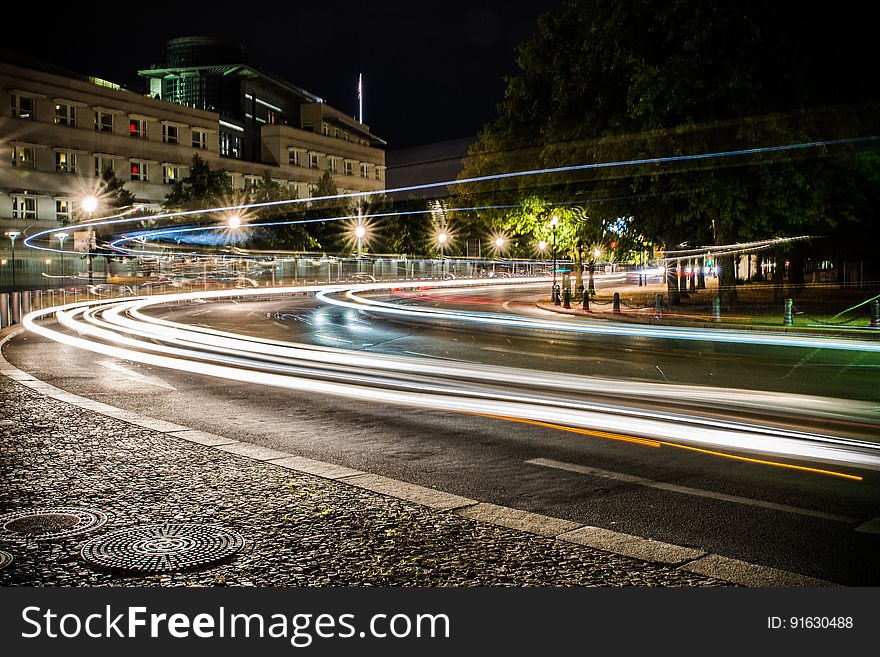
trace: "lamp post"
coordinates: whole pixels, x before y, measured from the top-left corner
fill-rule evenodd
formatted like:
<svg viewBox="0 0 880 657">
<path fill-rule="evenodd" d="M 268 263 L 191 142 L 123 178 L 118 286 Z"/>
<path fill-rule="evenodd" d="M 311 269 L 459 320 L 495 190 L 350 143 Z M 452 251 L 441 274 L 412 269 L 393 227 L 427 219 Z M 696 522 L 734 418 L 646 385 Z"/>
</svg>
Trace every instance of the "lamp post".
<svg viewBox="0 0 880 657">
<path fill-rule="evenodd" d="M 445 248 L 449 238 L 448 234 L 445 230 L 441 229 L 441 231 L 437 234 L 436 238 L 438 245 L 438 250 L 440 254 L 441 262 L 441 277 L 445 278 L 446 270 L 445 261 L 443 255 Z"/>
<path fill-rule="evenodd" d="M 60 232 L 55 234 L 55 238 L 59 239 L 60 244 L 61 258 L 61 268 L 62 286 L 64 286 L 66 282 L 65 279 L 65 269 L 64 252 L 63 245 L 69 234 L 65 232 Z"/>
<path fill-rule="evenodd" d="M 90 227 L 87 243 L 88 281 L 89 285 L 93 286 L 93 245 L 94 231 Z M 81 202 L 81 207 L 88 215 L 88 220 L 91 221 L 92 215 L 96 210 L 98 206 L 98 199 L 94 196 L 90 195 L 83 198 Z"/>
<path fill-rule="evenodd" d="M 556 242 L 557 227 L 559 220 L 558 216 L 555 214 L 550 217 L 550 225 L 552 229 L 553 239 L 552 251 L 553 255 L 553 273 L 552 296 L 553 303 L 560 306 L 560 302 L 556 280 L 557 261 Z"/>
<path fill-rule="evenodd" d="M 15 248 L 15 242 L 16 238 L 20 235 L 20 231 L 8 231 L 4 234 L 10 238 L 12 251 L 11 263 L 12 267 L 12 287 L 14 291 L 16 287 L 16 271 Z"/>
<path fill-rule="evenodd" d="M 496 253 L 500 255 L 502 252 L 505 242 L 504 237 L 500 236 L 494 240 L 494 245 L 496 249 Z M 495 262 L 493 259 L 493 268 L 492 273 L 494 279 L 495 271 Z"/>
</svg>

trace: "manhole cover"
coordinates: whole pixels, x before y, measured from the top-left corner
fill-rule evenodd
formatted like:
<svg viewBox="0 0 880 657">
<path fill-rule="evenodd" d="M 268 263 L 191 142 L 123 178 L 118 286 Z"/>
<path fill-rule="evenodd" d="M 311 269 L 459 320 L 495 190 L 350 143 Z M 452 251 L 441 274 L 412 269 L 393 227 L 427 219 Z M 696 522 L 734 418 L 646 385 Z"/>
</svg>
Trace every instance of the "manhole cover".
<svg viewBox="0 0 880 657">
<path fill-rule="evenodd" d="M 13 560 L 13 556 L 7 552 L 0 550 L 0 569 L 4 568 L 11 564 Z"/>
<path fill-rule="evenodd" d="M 165 572 L 196 568 L 232 556 L 244 546 L 244 539 L 236 532 L 216 526 L 188 524 L 164 524 L 117 531 L 91 540 L 82 547 L 81 554 L 85 560 L 95 565 L 106 568 L 150 572 Z"/>
<path fill-rule="evenodd" d="M 8 513 L 0 516 L 0 540 L 17 541 L 57 539 L 75 535 L 101 526 L 107 522 L 107 515 L 99 511 L 77 507 L 58 507 Z"/>
</svg>

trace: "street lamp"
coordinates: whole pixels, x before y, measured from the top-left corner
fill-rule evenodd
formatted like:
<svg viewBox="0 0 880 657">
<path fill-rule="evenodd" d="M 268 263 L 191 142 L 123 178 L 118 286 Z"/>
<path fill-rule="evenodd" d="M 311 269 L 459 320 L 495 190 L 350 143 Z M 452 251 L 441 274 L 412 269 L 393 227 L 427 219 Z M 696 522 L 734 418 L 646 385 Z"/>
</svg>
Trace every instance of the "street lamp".
<svg viewBox="0 0 880 657">
<path fill-rule="evenodd" d="M 87 248 L 88 276 L 88 282 L 90 286 L 93 285 L 93 244 L 94 230 L 90 228 L 88 236 Z M 97 210 L 98 204 L 98 199 L 92 195 L 88 195 L 82 199 L 80 204 L 82 209 L 88 214 L 88 220 L 91 221 L 93 213 Z"/>
<path fill-rule="evenodd" d="M 556 244 L 556 236 L 559 219 L 557 215 L 553 214 L 550 219 L 550 225 L 552 229 L 553 239 L 552 254 L 553 252 L 553 274 L 552 295 L 553 303 L 556 305 L 560 305 L 560 301 L 556 281 L 557 259 Z"/>
<path fill-rule="evenodd" d="M 363 224 L 358 224 L 355 229 L 355 235 L 357 242 L 357 257 L 360 261 L 362 254 L 362 245 L 363 239 L 366 234 L 366 230 Z"/>
<path fill-rule="evenodd" d="M 70 235 L 65 232 L 60 232 L 55 234 L 55 238 L 59 239 L 60 244 L 61 258 L 61 268 L 62 286 L 66 285 L 65 284 L 65 272 L 64 253 L 63 244 L 65 240 Z"/>
<path fill-rule="evenodd" d="M 16 275 L 15 247 L 15 242 L 16 238 L 20 235 L 20 231 L 8 231 L 4 234 L 9 237 L 11 242 L 12 252 L 12 287 L 14 291 L 16 287 L 15 273 Z"/>
</svg>

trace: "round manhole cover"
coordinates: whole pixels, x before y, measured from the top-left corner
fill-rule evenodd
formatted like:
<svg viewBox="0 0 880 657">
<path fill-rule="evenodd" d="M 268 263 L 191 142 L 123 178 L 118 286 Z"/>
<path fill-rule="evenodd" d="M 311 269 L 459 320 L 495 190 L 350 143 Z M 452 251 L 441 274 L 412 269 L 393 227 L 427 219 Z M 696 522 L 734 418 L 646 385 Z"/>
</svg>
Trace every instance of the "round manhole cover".
<svg viewBox="0 0 880 657">
<path fill-rule="evenodd" d="M 76 535 L 106 524 L 107 515 L 99 511 L 77 507 L 56 507 L 53 508 L 14 512 L 0 515 L 0 540 L 18 541 L 56 539 Z"/>
<path fill-rule="evenodd" d="M 13 556 L 7 552 L 0 550 L 0 569 L 4 568 L 11 564 L 13 560 Z"/>
<path fill-rule="evenodd" d="M 81 551 L 83 559 L 95 565 L 106 568 L 147 572 L 167 572 L 195 568 L 230 557 L 242 549 L 245 540 L 236 532 L 216 526 L 188 524 L 165 524 L 122 530 L 93 539 L 84 545 Z"/>
</svg>

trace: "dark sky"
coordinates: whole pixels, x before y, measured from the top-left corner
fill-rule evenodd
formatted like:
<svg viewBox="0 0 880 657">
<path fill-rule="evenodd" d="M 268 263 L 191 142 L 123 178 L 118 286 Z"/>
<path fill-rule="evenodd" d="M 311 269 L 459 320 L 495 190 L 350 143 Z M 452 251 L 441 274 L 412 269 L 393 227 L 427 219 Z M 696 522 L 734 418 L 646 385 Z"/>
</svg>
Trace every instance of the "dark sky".
<svg viewBox="0 0 880 657">
<path fill-rule="evenodd" d="M 364 117 L 374 133 L 386 139 L 392 149 L 473 135 L 495 115 L 495 105 L 503 98 L 503 76 L 517 72 L 514 47 L 534 34 L 536 18 L 549 9 L 561 7 L 561 0 L 532 0 L 517 2 L 499 0 L 313 1 L 206 3 L 181 0 L 175 3 L 155 2 L 103 6 L 99 3 L 57 3 L 49 10 L 20 8 L 30 3 L 19 3 L 4 9 L 7 26 L 21 24 L 40 11 L 37 30 L 5 30 L 4 46 L 80 72 L 130 84 L 137 84 L 136 70 L 160 61 L 163 41 L 177 36 L 198 35 L 221 36 L 247 45 L 252 65 L 275 73 L 325 99 L 330 104 L 352 115 L 357 113 L 356 86 L 359 71 L 364 74 Z"/>
</svg>

